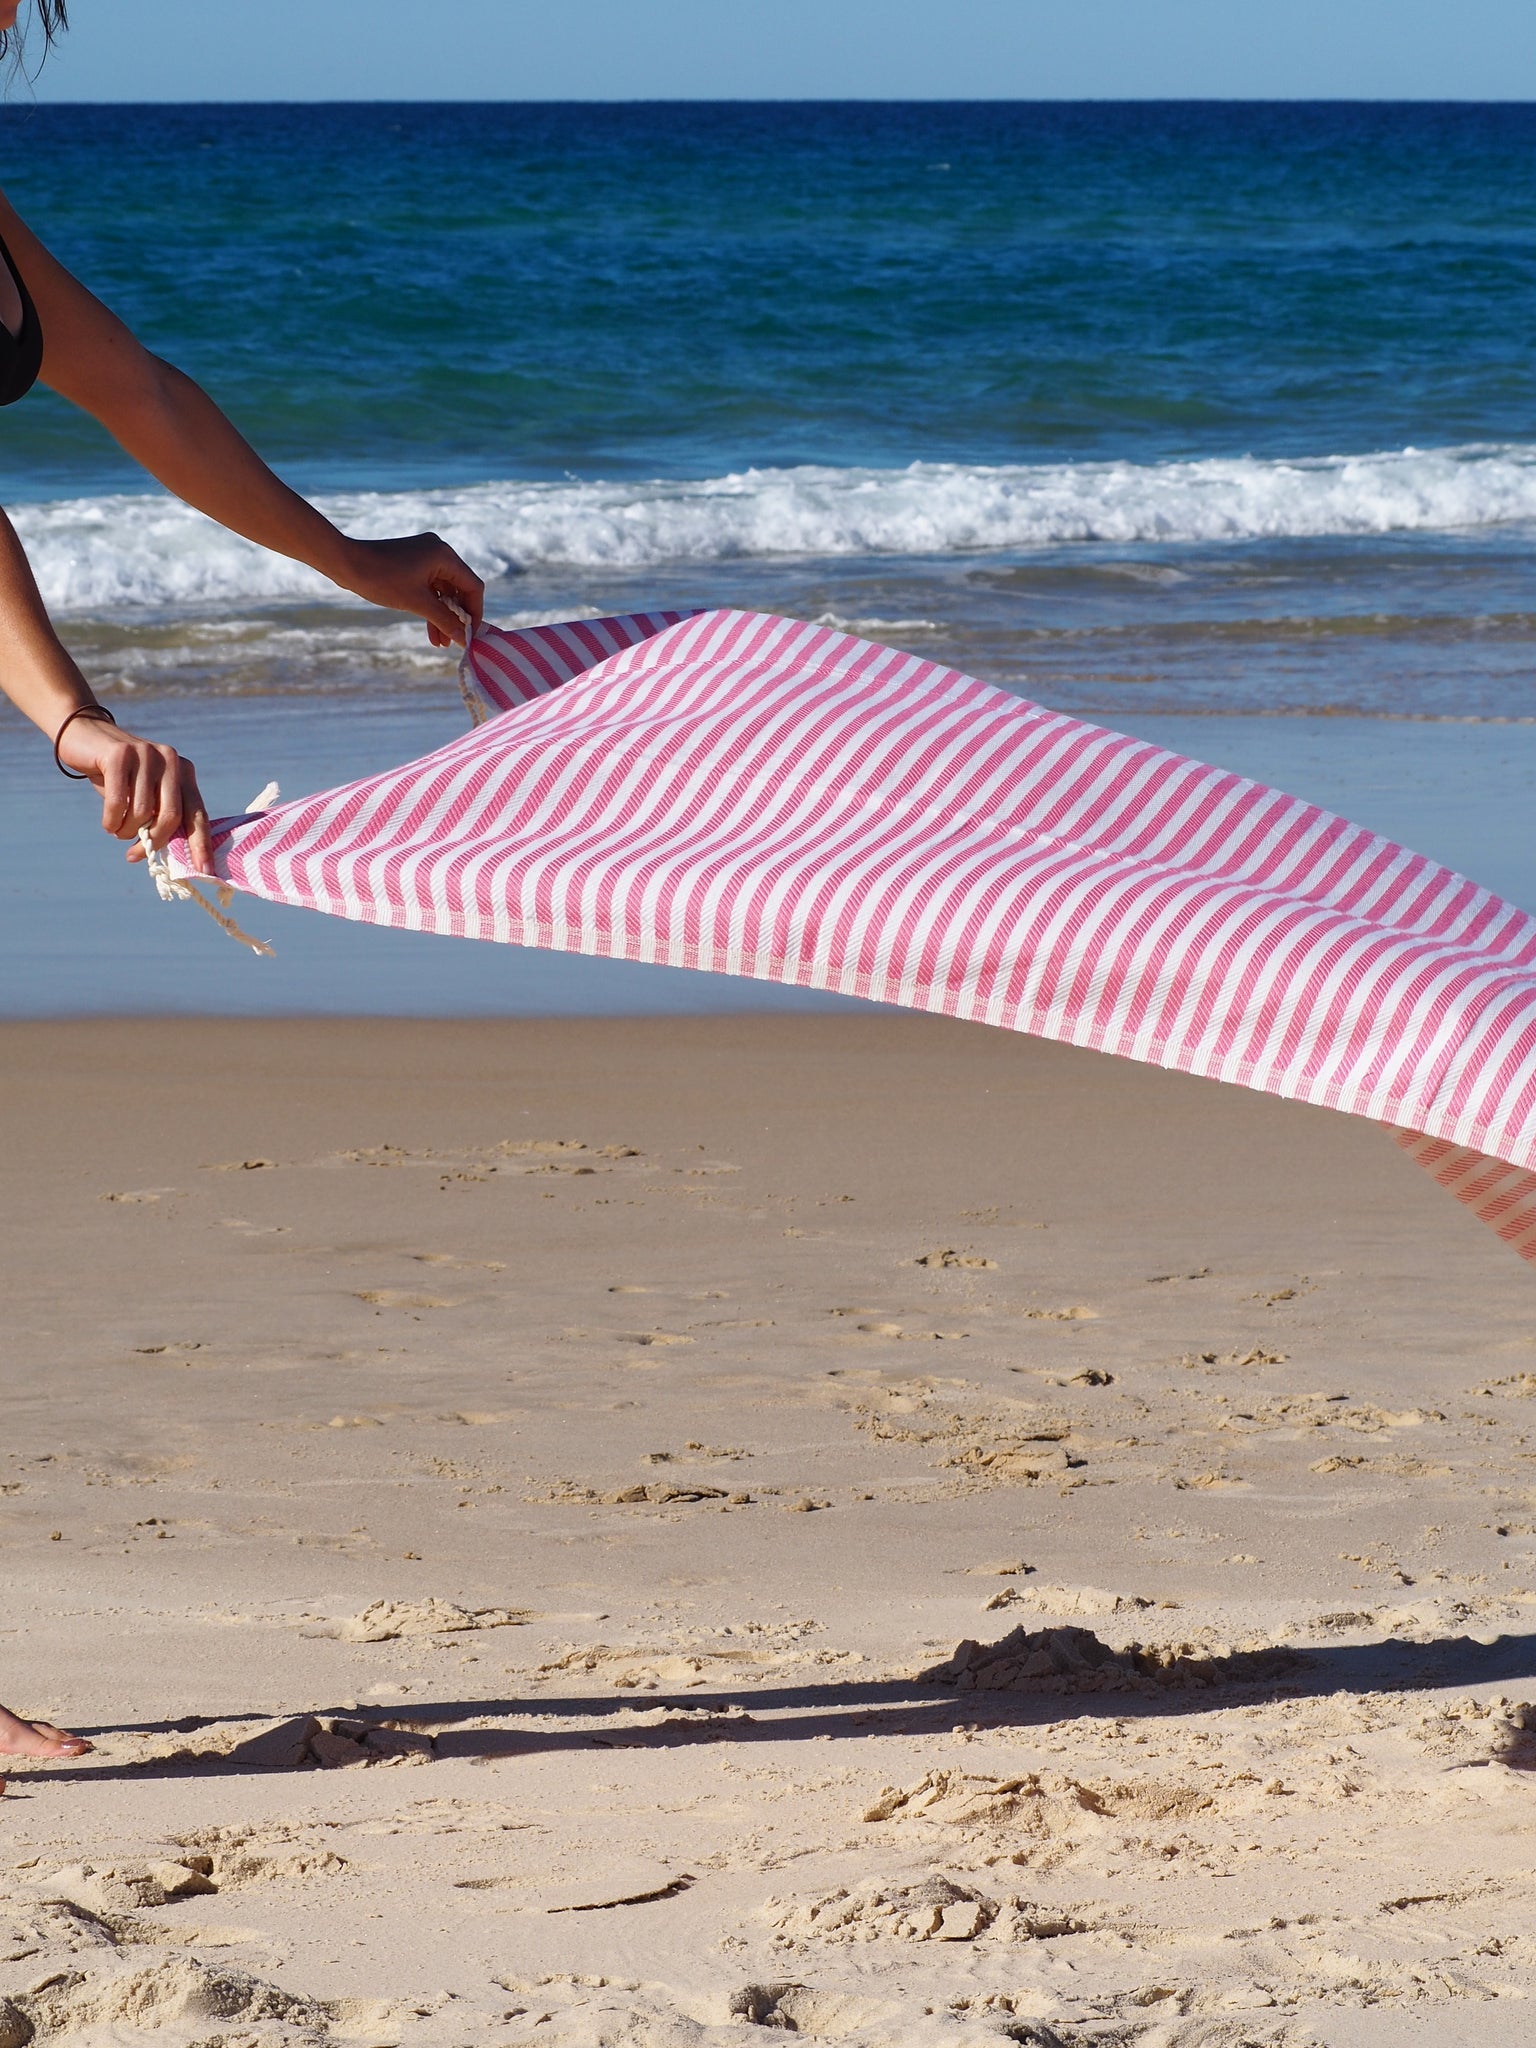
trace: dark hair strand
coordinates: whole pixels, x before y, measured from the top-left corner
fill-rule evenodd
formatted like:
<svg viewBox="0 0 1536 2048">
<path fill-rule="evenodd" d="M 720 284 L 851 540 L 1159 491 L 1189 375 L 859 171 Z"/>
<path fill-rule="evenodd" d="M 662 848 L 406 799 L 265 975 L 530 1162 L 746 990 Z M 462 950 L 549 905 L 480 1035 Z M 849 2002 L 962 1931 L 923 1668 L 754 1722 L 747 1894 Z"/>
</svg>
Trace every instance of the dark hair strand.
<svg viewBox="0 0 1536 2048">
<path fill-rule="evenodd" d="M 33 0 L 33 9 L 36 20 L 42 29 L 44 40 L 44 56 L 68 25 L 67 10 L 68 0 Z M 14 52 L 19 59 L 26 37 L 26 28 L 18 26 L 12 29 L 0 31 L 0 59 Z"/>
</svg>

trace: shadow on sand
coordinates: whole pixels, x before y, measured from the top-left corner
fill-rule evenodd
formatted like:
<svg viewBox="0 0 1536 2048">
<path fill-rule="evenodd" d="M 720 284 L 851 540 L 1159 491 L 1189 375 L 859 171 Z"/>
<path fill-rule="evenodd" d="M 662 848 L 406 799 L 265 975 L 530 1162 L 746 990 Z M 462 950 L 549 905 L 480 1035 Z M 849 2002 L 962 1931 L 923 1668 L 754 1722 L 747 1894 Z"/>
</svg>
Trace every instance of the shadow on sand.
<svg viewBox="0 0 1536 2048">
<path fill-rule="evenodd" d="M 1508 1685 L 1536 1678 L 1536 1634 L 1480 1642 L 1464 1636 L 1424 1642 L 1395 1641 L 1247 1653 L 1206 1661 L 1171 1688 L 1076 1690 L 1067 1682 L 1042 1681 L 1039 1689 L 972 1689 L 931 1673 L 900 1679 L 664 1690 L 600 1697 L 542 1694 L 520 1699 L 416 1699 L 393 1707 L 306 1709 L 227 1749 L 198 1750 L 196 1735 L 251 1721 L 249 1714 L 115 1725 L 81 1731 L 92 1736 L 188 1736 L 184 1750 L 136 1763 L 88 1757 L 69 1767 L 25 1768 L 12 1782 L 13 1794 L 38 1781 L 248 1776 L 316 1767 L 307 1731 L 336 1720 L 355 1730 L 410 1729 L 431 1737 L 437 1759 L 497 1759 L 556 1751 L 841 1739 L 942 1732 L 947 1728 L 1026 1729 L 1072 1716 L 1154 1719 L 1299 1698 Z"/>
</svg>

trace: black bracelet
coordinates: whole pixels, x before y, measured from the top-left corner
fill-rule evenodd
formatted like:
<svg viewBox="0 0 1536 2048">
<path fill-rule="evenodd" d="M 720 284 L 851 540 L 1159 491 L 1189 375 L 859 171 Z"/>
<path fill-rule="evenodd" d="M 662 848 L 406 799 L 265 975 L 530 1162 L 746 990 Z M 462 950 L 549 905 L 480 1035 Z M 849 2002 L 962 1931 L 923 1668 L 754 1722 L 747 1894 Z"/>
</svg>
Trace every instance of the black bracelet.
<svg viewBox="0 0 1536 2048">
<path fill-rule="evenodd" d="M 60 755 L 61 743 L 71 724 L 77 719 L 85 718 L 105 721 L 116 725 L 115 717 L 106 706 L 98 704 L 90 704 L 76 707 L 63 721 L 55 737 L 53 748 L 55 763 L 61 773 L 68 779 L 89 780 L 89 776 L 79 771 L 72 771 L 65 766 Z"/>
</svg>

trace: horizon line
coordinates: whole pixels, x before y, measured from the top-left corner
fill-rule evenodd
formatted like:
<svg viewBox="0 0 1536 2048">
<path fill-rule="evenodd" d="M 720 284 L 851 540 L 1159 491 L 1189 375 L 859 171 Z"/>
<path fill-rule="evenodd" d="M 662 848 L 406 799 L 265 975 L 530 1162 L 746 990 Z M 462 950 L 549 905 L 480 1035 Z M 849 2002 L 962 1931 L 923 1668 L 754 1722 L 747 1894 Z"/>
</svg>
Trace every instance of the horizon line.
<svg viewBox="0 0 1536 2048">
<path fill-rule="evenodd" d="M 920 97 L 886 93 L 850 95 L 716 95 L 693 93 L 675 95 L 571 96 L 552 93 L 473 99 L 448 94 L 423 98 L 362 95 L 210 98 L 183 96 L 155 99 L 132 97 L 51 98 L 33 95 L 0 101 L 0 112 L 30 112 L 49 107 L 417 107 L 568 106 L 572 107 L 713 106 L 752 107 L 1000 107 L 1404 107 L 1485 108 L 1536 107 L 1536 93 L 1498 96 L 1315 94 L 1230 95 L 998 94 L 980 96 L 959 93 Z"/>
</svg>

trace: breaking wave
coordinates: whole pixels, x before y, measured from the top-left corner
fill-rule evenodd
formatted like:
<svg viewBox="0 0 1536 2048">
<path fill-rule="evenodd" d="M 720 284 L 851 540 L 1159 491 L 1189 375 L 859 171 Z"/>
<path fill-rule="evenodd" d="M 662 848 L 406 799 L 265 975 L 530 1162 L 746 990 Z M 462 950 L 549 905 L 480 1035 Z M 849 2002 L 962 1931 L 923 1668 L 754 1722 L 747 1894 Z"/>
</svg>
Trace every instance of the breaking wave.
<svg viewBox="0 0 1536 2048">
<path fill-rule="evenodd" d="M 993 466 L 919 462 L 903 469 L 805 467 L 753 470 L 697 481 L 496 482 L 448 490 L 336 494 L 316 500 L 346 531 L 370 537 L 435 527 L 490 579 L 544 566 L 594 570 L 754 560 L 913 556 L 1093 543 L 1189 543 L 1461 531 L 1536 522 L 1536 447 L 1508 445 L 1297 459 L 1220 458 L 1155 464 L 1097 463 Z M 78 614 L 324 599 L 334 588 L 313 572 L 247 544 L 165 496 L 114 495 L 23 506 L 13 514 L 51 607 Z"/>
</svg>

